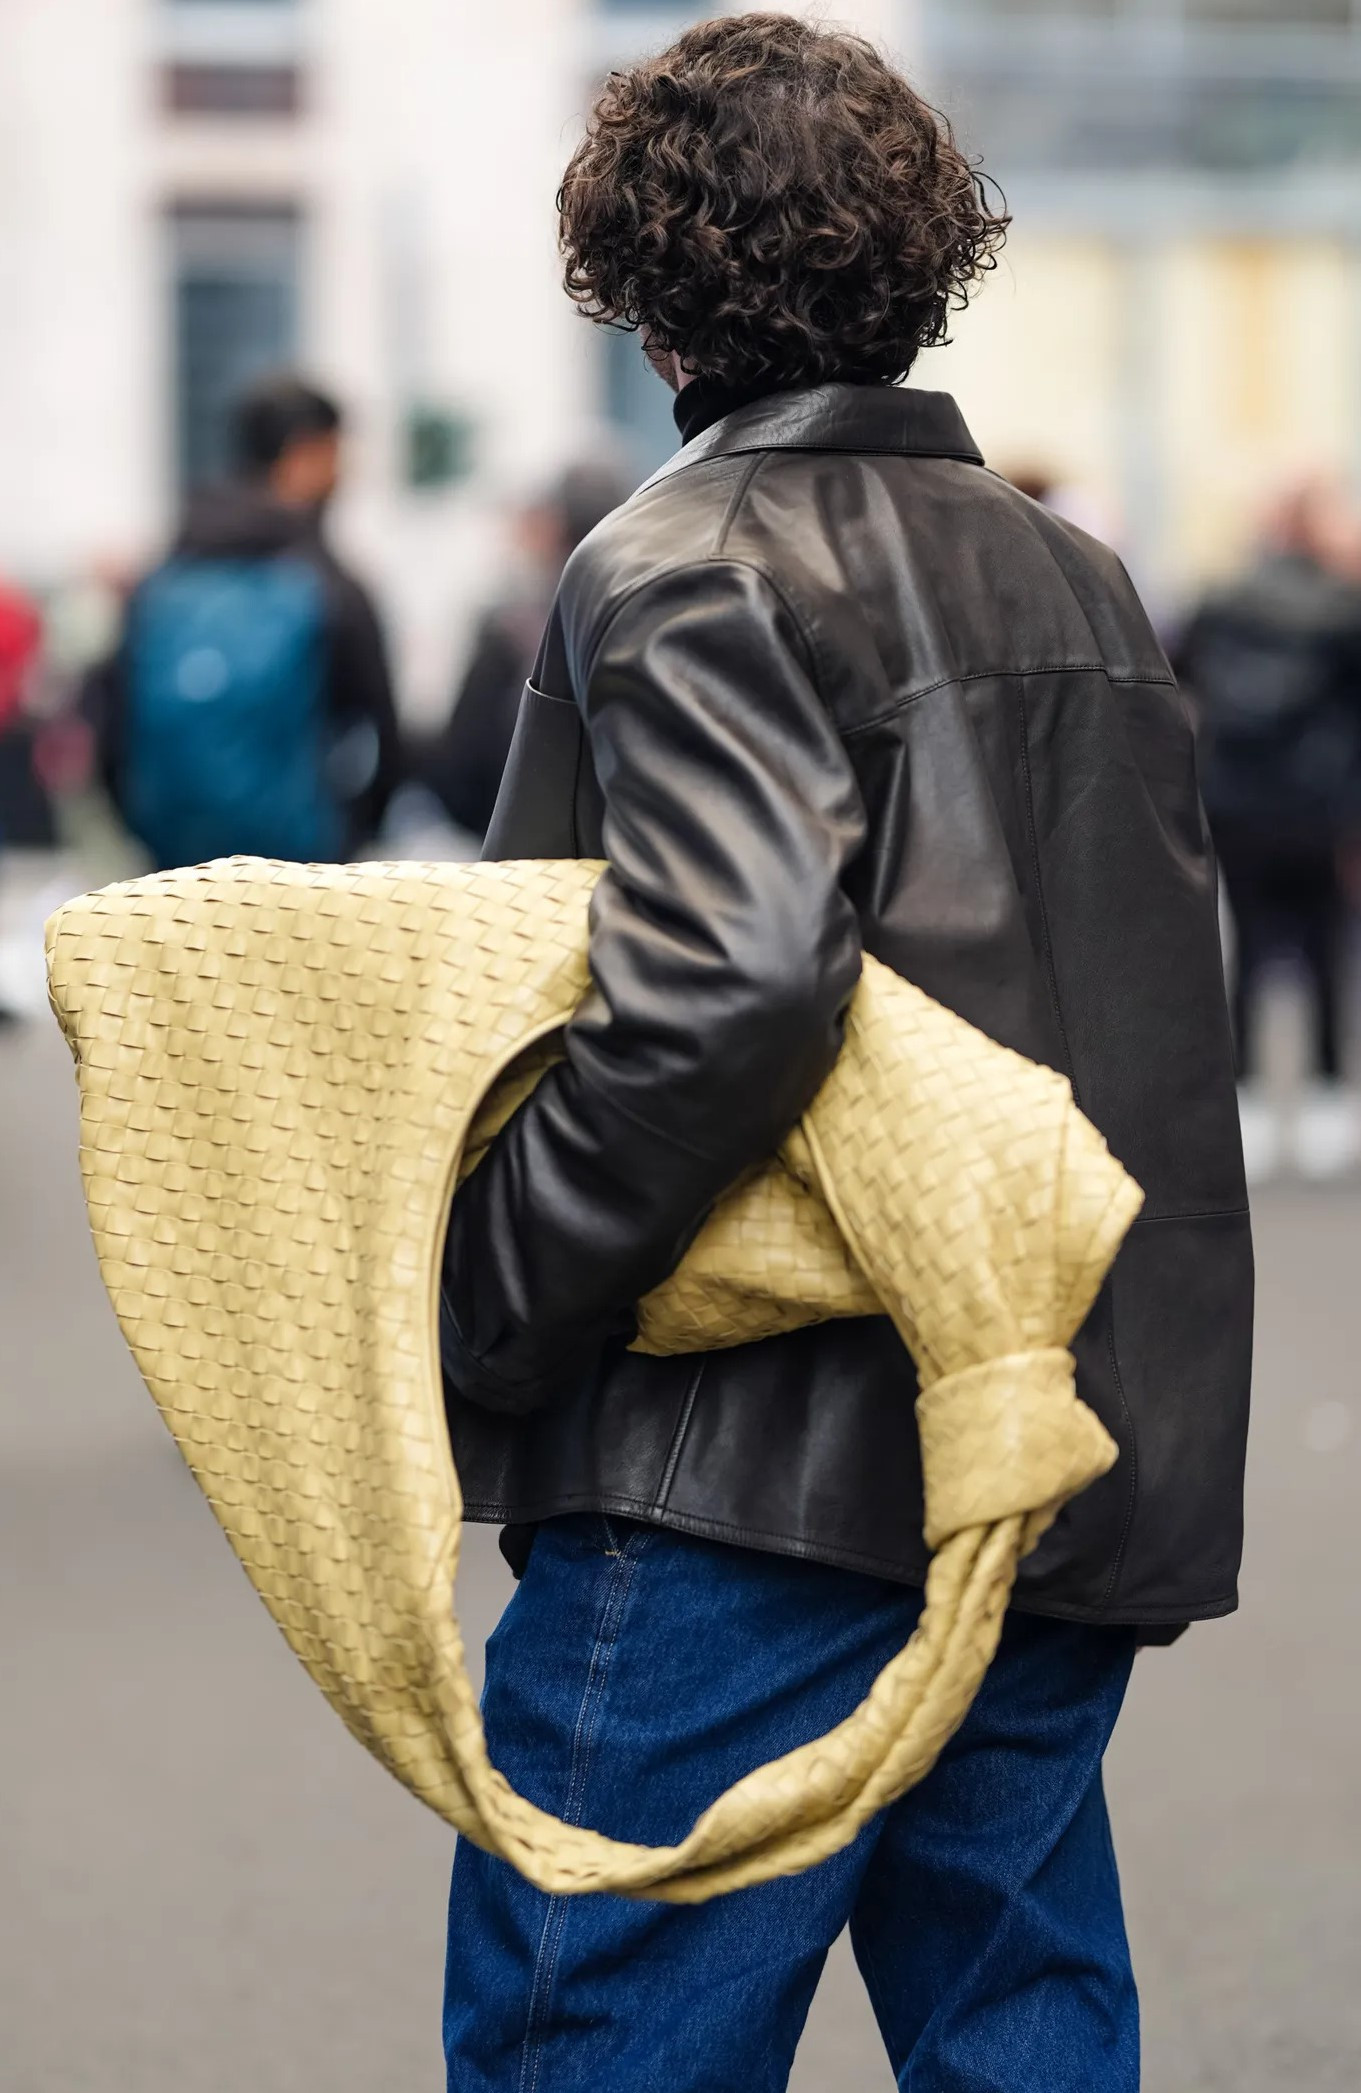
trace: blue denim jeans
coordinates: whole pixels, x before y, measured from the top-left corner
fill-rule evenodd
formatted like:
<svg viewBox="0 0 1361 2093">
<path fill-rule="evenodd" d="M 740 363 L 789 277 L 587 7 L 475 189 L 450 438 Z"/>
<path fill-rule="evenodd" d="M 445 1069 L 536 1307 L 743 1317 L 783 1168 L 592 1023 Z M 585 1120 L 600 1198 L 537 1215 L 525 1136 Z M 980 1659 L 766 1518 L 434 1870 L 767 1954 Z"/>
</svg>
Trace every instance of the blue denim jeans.
<svg viewBox="0 0 1361 2093">
<path fill-rule="evenodd" d="M 596 1895 L 549 1898 L 464 1840 L 456 1853 L 451 1899 L 444 2027 L 449 2093 L 781 2093 L 829 1945 L 847 1925 L 899 2087 L 918 2093 L 1135 2093 L 1139 2080 L 1137 2007 L 1100 1766 L 1128 1682 L 1133 1633 L 1013 1615 L 974 1708 L 928 1780 L 867 1826 L 852 1846 L 809 1872 L 688 1908 Z M 733 1779 L 844 1718 L 914 1628 L 921 1594 L 874 1578 L 591 1515 L 556 1520 L 539 1529 L 526 1574 L 489 1643 L 484 1709 L 492 1759 L 524 1794 L 563 1817 L 626 1839 L 673 1842 Z"/>
</svg>

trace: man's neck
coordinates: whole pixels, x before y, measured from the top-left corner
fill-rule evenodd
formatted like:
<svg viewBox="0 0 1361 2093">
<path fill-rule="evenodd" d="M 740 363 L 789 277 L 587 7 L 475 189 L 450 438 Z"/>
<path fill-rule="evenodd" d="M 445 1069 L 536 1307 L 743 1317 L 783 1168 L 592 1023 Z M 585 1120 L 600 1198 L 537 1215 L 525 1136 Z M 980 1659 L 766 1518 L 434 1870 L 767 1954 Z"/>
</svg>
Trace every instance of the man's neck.
<svg viewBox="0 0 1361 2093">
<path fill-rule="evenodd" d="M 786 389 L 777 378 L 764 377 L 741 384 L 730 384 L 702 374 L 691 376 L 684 388 L 678 391 L 673 407 L 674 419 L 686 444 L 725 416 L 772 393 Z"/>
</svg>

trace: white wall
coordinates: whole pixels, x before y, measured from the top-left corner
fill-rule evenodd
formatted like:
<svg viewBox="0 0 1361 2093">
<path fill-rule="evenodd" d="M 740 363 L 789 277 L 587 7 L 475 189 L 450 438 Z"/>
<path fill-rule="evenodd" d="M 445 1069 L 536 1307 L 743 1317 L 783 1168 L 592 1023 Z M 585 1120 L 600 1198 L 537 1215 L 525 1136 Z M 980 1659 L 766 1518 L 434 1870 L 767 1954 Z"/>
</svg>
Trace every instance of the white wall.
<svg viewBox="0 0 1361 2093">
<path fill-rule="evenodd" d="M 591 402 L 592 346 L 559 289 L 553 198 L 580 114 L 581 88 L 574 72 L 576 0 L 506 0 L 498 7 L 451 6 L 448 0 L 403 0 L 399 38 L 390 11 L 365 0 L 326 0 L 326 33 L 321 44 L 319 169 L 313 311 L 314 357 L 359 410 L 355 489 L 343 521 L 398 611 L 408 691 L 417 710 L 443 702 L 457 642 L 471 610 L 495 579 L 500 546 L 496 524 L 501 498 L 540 483 L 571 453 Z M 419 397 L 467 412 L 477 427 L 477 479 L 451 492 L 411 494 L 398 482 L 401 411 Z"/>
<path fill-rule="evenodd" d="M 139 542 L 157 527 L 162 466 L 155 398 L 158 379 L 153 249 L 146 217 L 142 53 L 144 10 L 139 0 L 4 0 L 0 23 L 0 565 L 18 577 L 39 579 L 100 552 Z"/>
</svg>

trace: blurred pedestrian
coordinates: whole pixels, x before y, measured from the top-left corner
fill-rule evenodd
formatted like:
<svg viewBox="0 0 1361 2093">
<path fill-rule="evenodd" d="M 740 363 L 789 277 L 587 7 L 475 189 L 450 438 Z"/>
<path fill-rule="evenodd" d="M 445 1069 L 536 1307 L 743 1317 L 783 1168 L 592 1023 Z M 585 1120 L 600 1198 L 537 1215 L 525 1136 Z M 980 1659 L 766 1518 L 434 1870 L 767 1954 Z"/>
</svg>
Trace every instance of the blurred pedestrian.
<svg viewBox="0 0 1361 2093">
<path fill-rule="evenodd" d="M 33 770 L 31 738 L 22 719 L 24 701 L 41 653 L 43 632 L 41 615 L 27 596 L 11 584 L 0 582 L 0 872 L 3 876 L 6 849 L 49 840 L 50 805 Z M 11 1022 L 16 1013 L 15 1000 L 8 982 L 3 952 L 0 948 L 0 1024 Z"/>
<path fill-rule="evenodd" d="M 22 706 L 29 681 L 41 651 L 43 631 L 42 618 L 35 604 L 13 585 L 0 581 L 0 733 L 11 724 Z"/>
<path fill-rule="evenodd" d="M 723 1192 L 787 1138 L 834 1065 L 865 950 L 1017 1052 L 1065 1072 L 1148 1203 L 1077 1346 L 1079 1387 L 1121 1448 L 1111 1477 L 1074 1501 L 1025 1565 L 988 1680 L 930 1777 L 813 1870 L 692 1909 L 611 1896 L 550 1898 L 465 1840 L 454 1862 L 444 2023 L 450 2092 L 781 2089 L 829 1946 L 848 1925 L 899 2085 L 1022 2093 L 1133 2093 L 1139 2082 L 1137 2003 L 1100 1772 L 1137 1646 L 1235 1606 L 1252 1308 L 1251 1253 L 1211 860 L 1184 706 L 1126 573 L 1108 550 L 988 472 L 953 400 L 897 383 L 992 262 L 1006 226 L 947 127 L 868 44 L 785 15 L 750 14 L 700 24 L 667 53 L 611 73 L 560 193 L 569 292 L 594 320 L 643 328 L 649 361 L 675 389 L 680 454 L 595 531 L 570 562 L 534 667 L 486 848 L 492 858 L 605 858 L 591 907 L 590 990 L 547 1074 L 453 1199 L 443 1259 L 441 1334 L 450 1427 L 468 1517 L 499 1522 L 522 1582 L 488 1648 L 484 1713 L 491 1759 L 529 1801 L 619 1838 L 673 1843 L 730 1781 L 847 1717 L 921 1618 L 927 1561 L 913 1361 L 886 1317 L 828 1323 L 732 1350 L 658 1359 L 631 1350 L 638 1299 L 663 1279 Z"/>
<path fill-rule="evenodd" d="M 191 495 L 173 551 L 133 590 L 117 651 L 86 685 L 106 782 L 125 823 L 160 868 L 239 852 L 306 861 L 344 858 L 375 833 L 395 783 L 398 757 L 396 720 L 381 626 L 366 591 L 338 560 L 323 537 L 323 521 L 342 474 L 342 416 L 330 397 L 287 374 L 261 381 L 243 396 L 233 413 L 237 476 Z"/>
<path fill-rule="evenodd" d="M 34 710 L 44 641 L 44 621 L 35 603 L 16 586 L 0 581 L 0 849 L 51 849 L 56 840 L 52 803 L 34 758 L 39 726 Z"/>
<path fill-rule="evenodd" d="M 1207 597 L 1191 620 L 1177 654 L 1179 671 L 1200 708 L 1203 789 L 1233 920 L 1232 994 L 1245 1150 L 1250 1176 L 1259 1180 L 1273 1173 L 1286 1156 L 1288 1129 L 1261 1085 L 1261 988 L 1271 960 L 1287 950 L 1302 969 L 1309 1007 L 1308 1081 L 1293 1122 L 1294 1165 L 1309 1179 L 1333 1178 L 1361 1161 L 1361 1110 L 1347 1080 L 1345 1035 L 1350 914 L 1342 874 L 1342 855 L 1361 833 L 1361 590 L 1351 557 L 1356 525 L 1340 489 L 1314 479 L 1298 485 L 1279 501 L 1248 570 Z"/>
<path fill-rule="evenodd" d="M 589 532 L 632 491 L 626 478 L 609 464 L 579 464 L 569 468 L 541 499 L 526 505 L 515 518 L 511 585 L 482 613 L 446 725 L 433 736 L 410 743 L 410 774 L 438 796 L 453 823 L 480 839 L 489 826 L 509 752 L 524 689 L 565 563 Z"/>
</svg>

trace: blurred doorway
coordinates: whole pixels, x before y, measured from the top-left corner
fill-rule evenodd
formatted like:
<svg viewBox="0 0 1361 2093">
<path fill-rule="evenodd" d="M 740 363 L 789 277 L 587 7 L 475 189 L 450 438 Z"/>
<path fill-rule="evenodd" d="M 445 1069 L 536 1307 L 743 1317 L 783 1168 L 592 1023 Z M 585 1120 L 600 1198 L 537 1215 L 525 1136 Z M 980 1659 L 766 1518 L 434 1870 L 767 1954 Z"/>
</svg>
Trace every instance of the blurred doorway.
<svg viewBox="0 0 1361 2093">
<path fill-rule="evenodd" d="M 175 451 L 178 481 L 182 490 L 222 476 L 229 470 L 229 410 L 232 400 L 256 376 L 295 361 L 298 340 L 301 227 L 298 213 L 290 206 L 193 206 L 175 207 L 169 221 L 176 410 Z"/>
</svg>

